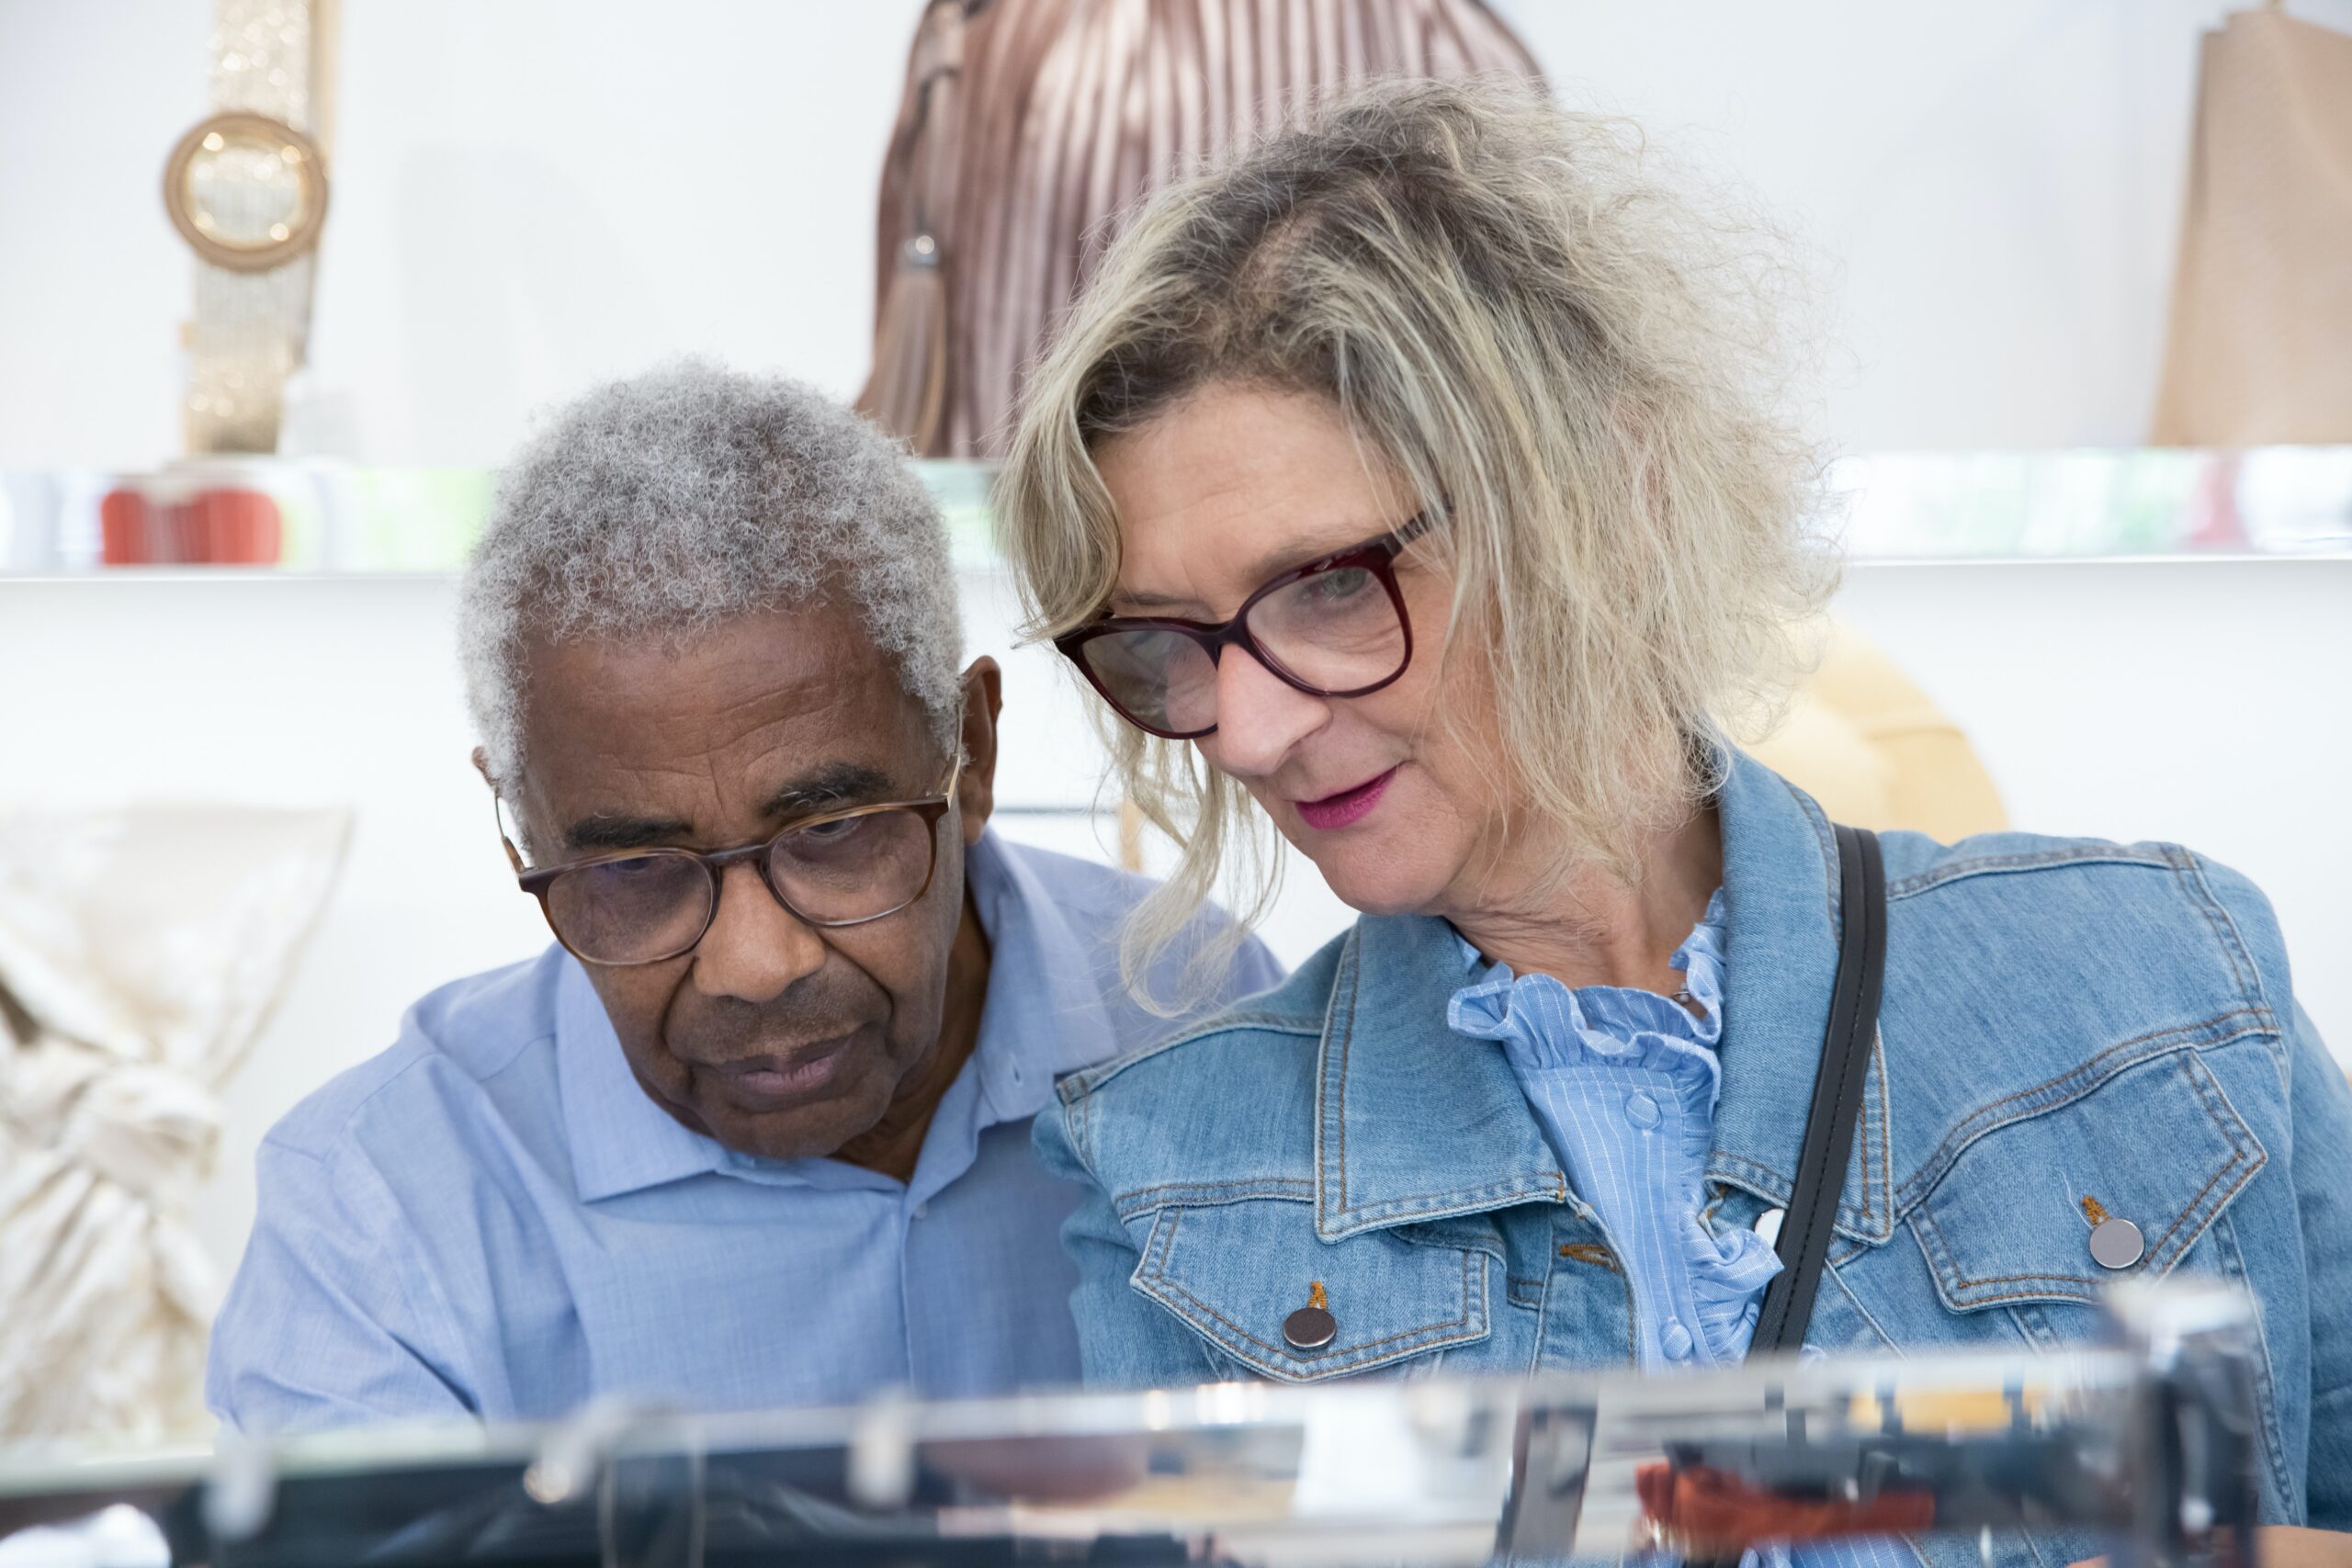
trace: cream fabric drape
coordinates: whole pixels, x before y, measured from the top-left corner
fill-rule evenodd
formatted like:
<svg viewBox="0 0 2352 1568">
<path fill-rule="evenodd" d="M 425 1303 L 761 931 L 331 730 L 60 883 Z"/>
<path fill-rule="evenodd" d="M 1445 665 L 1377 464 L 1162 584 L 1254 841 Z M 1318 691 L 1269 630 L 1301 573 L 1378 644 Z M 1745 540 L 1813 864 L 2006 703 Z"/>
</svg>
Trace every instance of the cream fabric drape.
<svg viewBox="0 0 2352 1568">
<path fill-rule="evenodd" d="M 261 1029 L 332 886 L 348 836 L 346 814 L 177 806 L 107 812 L 0 814 L 0 1438 L 99 1434 L 147 1440 L 203 1427 L 200 1383 L 206 1334 L 218 1291 L 218 1272 L 189 1228 L 189 1212 L 209 1170 L 222 1120 L 219 1095 Z"/>
</svg>

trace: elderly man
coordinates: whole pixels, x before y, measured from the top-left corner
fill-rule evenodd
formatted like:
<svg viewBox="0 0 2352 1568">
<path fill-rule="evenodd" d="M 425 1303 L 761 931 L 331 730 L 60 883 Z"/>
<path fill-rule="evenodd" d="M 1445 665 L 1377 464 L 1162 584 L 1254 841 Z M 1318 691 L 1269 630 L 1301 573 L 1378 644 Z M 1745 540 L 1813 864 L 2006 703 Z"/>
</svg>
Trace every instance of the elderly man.
<svg viewBox="0 0 2352 1568">
<path fill-rule="evenodd" d="M 399 1418 L 552 1416 L 597 1395 L 714 1408 L 844 1401 L 891 1385 L 947 1396 L 1076 1381 L 1060 1227 L 1076 1194 L 1033 1161 L 1027 1128 L 1060 1073 L 1148 1042 L 1170 1026 L 1135 1008 L 1118 983 L 1115 929 L 1148 885 L 1108 868 L 1007 843 L 989 832 L 1001 673 L 986 657 L 962 670 L 952 573 L 937 513 L 898 449 L 851 413 L 799 386 L 688 366 L 603 389 L 565 412 L 511 469 L 463 589 L 461 642 L 484 772 L 514 830 L 507 851 L 560 944 L 531 962 L 444 987 L 413 1009 L 394 1047 L 306 1100 L 264 1143 L 256 1229 L 213 1338 L 209 1398 L 224 1421 L 253 1430 Z M 1244 943 L 1211 1005 L 1276 980 L 1272 958 Z"/>
</svg>

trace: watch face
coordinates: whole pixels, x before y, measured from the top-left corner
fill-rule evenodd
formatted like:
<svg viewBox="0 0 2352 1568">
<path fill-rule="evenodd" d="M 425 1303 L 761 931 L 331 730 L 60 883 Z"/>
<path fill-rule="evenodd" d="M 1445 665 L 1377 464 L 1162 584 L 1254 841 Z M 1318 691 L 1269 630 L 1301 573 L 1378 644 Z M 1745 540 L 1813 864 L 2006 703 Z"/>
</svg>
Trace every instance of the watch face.
<svg viewBox="0 0 2352 1568">
<path fill-rule="evenodd" d="M 207 263 L 237 271 L 264 271 L 277 267 L 306 253 L 315 243 L 325 215 L 328 189 L 322 154 L 310 138 L 281 122 L 255 113 L 229 113 L 203 121 L 181 139 L 165 166 L 164 201 L 175 228 Z"/>
</svg>

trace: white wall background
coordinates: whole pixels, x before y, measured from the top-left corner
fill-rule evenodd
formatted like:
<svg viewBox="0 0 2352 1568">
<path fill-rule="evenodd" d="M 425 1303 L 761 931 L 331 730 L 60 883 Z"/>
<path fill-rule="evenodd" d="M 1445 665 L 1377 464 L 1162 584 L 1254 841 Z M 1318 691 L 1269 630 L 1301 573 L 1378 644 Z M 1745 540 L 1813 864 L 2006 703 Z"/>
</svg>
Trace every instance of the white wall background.
<svg viewBox="0 0 2352 1568">
<path fill-rule="evenodd" d="M 347 432 L 347 456 L 382 463 L 494 463 L 539 406 L 668 353 L 693 350 L 853 390 L 866 366 L 872 189 L 916 1 L 347 0 L 334 204 L 320 279 L 312 378 Z M 1826 418 L 1848 449 L 2132 444 L 2144 428 L 2158 359 L 2199 30 L 2225 9 L 2220 0 L 1985 0 L 1917 7 L 1854 0 L 1521 0 L 1508 7 L 1569 96 L 1635 115 L 1692 155 L 1747 181 L 1825 260 L 1825 297 L 1838 337 Z M 250 1220 L 251 1145 L 298 1095 L 388 1041 L 405 1002 L 440 980 L 521 955 L 543 939 L 492 843 L 447 651 L 448 584 L 436 580 L 0 582 L 0 804 L 199 796 L 356 807 L 360 817 L 347 876 L 282 1010 L 229 1102 L 230 1136 L 200 1222 L 225 1264 Z M 1973 731 L 2023 828 L 2185 840 L 2252 874 L 2280 908 L 2310 1007 L 2340 1050 L 2352 1050 L 2352 843 L 2341 810 L 2352 768 L 2343 684 L 2352 662 L 2352 564 L 1857 568 L 1838 604 Z M 203 111 L 208 0 L 0 0 L 0 466 L 150 464 L 172 453 L 189 268 L 154 191 L 164 152 Z M 1089 798 L 1092 769 L 1070 754 L 1067 689 L 1034 650 L 1009 657 L 1008 794 L 1029 800 Z M 1340 923 L 1326 894 L 1297 886 L 1273 935 L 1295 958 Z M 969 580 L 975 649 L 1007 653 L 1001 582 Z M 2295 0 L 2298 14 L 2352 30 L 2352 0 Z"/>
<path fill-rule="evenodd" d="M 379 463 L 495 463 L 534 409 L 662 355 L 689 350 L 790 370 L 846 394 L 864 378 L 870 331 L 872 194 L 919 0 L 345 0 L 334 199 L 318 288 L 312 373 L 348 456 Z M 1837 343 L 1826 417 L 1849 450 L 2132 444 L 2143 433 L 2154 396 L 2200 32 L 2229 8 L 2226 0 L 1502 0 L 1552 77 L 1573 100 L 1632 114 L 1680 150 L 1735 176 L 1805 238 L 1820 261 Z M 166 224 L 155 189 L 165 152 L 204 111 L 208 0 L 0 0 L 0 464 L 148 464 L 173 452 L 190 263 Z M 2352 0 L 2293 0 L 2297 15 L 2352 30 Z"/>
</svg>

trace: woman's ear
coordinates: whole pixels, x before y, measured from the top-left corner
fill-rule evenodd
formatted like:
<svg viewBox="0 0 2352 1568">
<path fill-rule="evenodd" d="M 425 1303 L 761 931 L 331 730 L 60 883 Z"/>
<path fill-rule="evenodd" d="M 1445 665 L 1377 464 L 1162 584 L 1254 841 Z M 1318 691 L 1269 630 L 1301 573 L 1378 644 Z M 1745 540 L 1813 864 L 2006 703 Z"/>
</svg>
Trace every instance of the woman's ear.
<svg viewBox="0 0 2352 1568">
<path fill-rule="evenodd" d="M 960 738 L 966 760 L 957 784 L 963 838 L 967 845 L 978 841 L 993 809 L 993 777 L 997 756 L 998 722 L 1001 708 L 1001 672 L 994 659 L 985 655 L 974 660 L 962 676 L 963 711 Z"/>
</svg>

